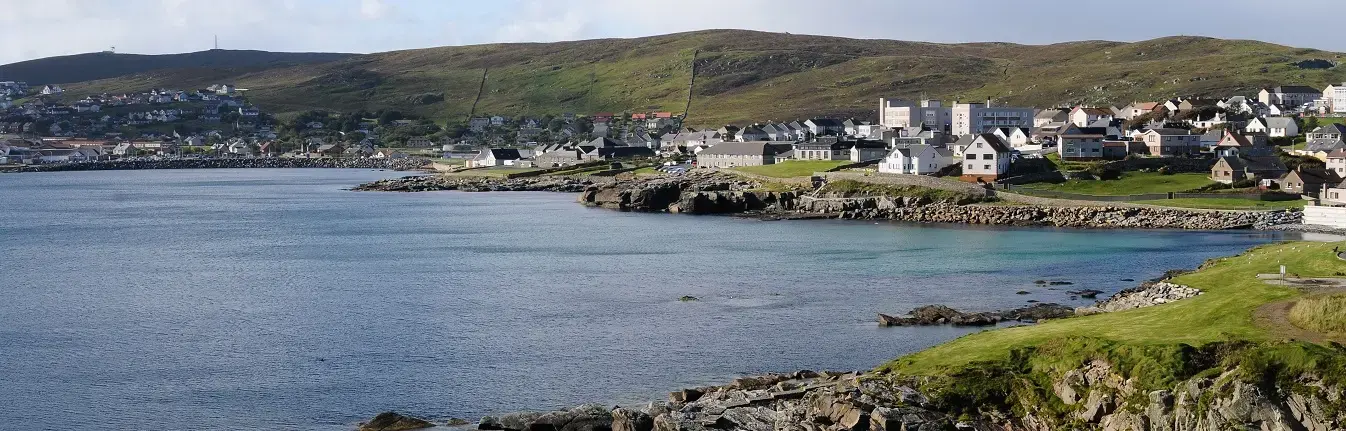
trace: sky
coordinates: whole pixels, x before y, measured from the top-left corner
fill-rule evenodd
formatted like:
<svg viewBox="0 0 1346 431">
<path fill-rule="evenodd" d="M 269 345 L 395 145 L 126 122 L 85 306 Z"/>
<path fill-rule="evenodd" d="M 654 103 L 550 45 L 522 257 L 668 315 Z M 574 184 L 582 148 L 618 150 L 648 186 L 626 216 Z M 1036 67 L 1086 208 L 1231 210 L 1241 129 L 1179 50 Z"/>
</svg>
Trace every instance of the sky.
<svg viewBox="0 0 1346 431">
<path fill-rule="evenodd" d="M 1083 0 L 1071 3 L 1054 0 L 687 0 L 640 1 L 622 0 L 0 0 L 0 65 L 35 58 L 109 50 L 127 53 L 159 54 L 210 50 L 217 35 L 221 49 L 362 53 L 441 46 L 504 42 L 538 42 L 616 37 L 635 37 L 714 28 L 730 28 L 850 37 L 949 42 L 993 41 L 1038 44 L 1094 39 L 1132 41 L 1175 35 L 1190 35 L 1260 40 L 1299 47 L 1346 51 L 1346 41 L 1335 26 L 1268 24 L 1265 14 L 1276 10 L 1268 0 Z M 1295 0 L 1294 12 L 1336 10 L 1342 0 Z"/>
</svg>

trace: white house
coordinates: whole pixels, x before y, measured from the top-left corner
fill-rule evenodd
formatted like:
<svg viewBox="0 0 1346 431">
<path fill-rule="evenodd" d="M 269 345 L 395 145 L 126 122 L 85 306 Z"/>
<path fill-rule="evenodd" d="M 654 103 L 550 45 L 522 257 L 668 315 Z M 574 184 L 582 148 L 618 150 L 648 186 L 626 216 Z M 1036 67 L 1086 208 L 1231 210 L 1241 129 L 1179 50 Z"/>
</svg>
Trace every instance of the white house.
<svg viewBox="0 0 1346 431">
<path fill-rule="evenodd" d="M 1100 120 L 1111 121 L 1114 117 L 1114 113 L 1109 109 L 1103 108 L 1076 106 L 1069 113 L 1068 122 L 1079 127 L 1088 127 L 1092 124 Z"/>
<path fill-rule="evenodd" d="M 1323 92 L 1317 89 L 1311 87 L 1299 85 L 1287 85 L 1270 88 L 1264 88 L 1259 91 L 1258 96 L 1258 101 L 1267 105 L 1283 105 L 1289 107 L 1298 107 L 1311 102 L 1323 96 Z"/>
<path fill-rule="evenodd" d="M 954 164 L 952 152 L 946 148 L 929 145 L 920 144 L 916 145 L 895 147 L 879 164 L 879 172 L 883 173 L 900 174 L 929 175 L 936 173 L 945 167 Z"/>
<path fill-rule="evenodd" d="M 408 155 L 401 152 L 388 149 L 381 149 L 374 152 L 371 157 L 377 159 L 404 159 L 408 157 Z"/>
<path fill-rule="evenodd" d="M 1059 141 L 1057 151 L 1062 160 L 1095 160 L 1103 158 L 1103 142 L 1106 136 L 1106 129 L 1094 127 L 1078 127 L 1072 124 L 1062 131 L 1058 136 Z"/>
<path fill-rule="evenodd" d="M 997 128 L 991 132 L 998 136 L 1013 148 L 1020 148 L 1029 145 L 1031 141 L 1029 134 L 1029 130 L 1021 127 L 1004 127 Z"/>
<path fill-rule="evenodd" d="M 237 140 L 228 145 L 227 150 L 229 154 L 242 156 L 249 156 L 253 155 L 251 146 L 245 141 L 241 140 Z"/>
<path fill-rule="evenodd" d="M 522 158 L 517 149 L 489 148 L 491 149 L 484 149 L 474 158 L 468 162 L 470 167 L 512 166 Z"/>
<path fill-rule="evenodd" d="M 56 85 L 45 85 L 41 91 L 41 95 L 61 95 L 64 91 L 60 86 Z"/>
<path fill-rule="evenodd" d="M 1244 130 L 1250 133 L 1261 133 L 1266 134 L 1270 137 L 1295 137 L 1299 135 L 1298 127 L 1293 118 L 1287 117 L 1258 117 L 1250 120 Z"/>
<path fill-rule="evenodd" d="M 1335 173 L 1339 176 L 1346 176 L 1346 149 L 1338 149 L 1329 153 L 1326 157 L 1326 169 Z"/>
<path fill-rule="evenodd" d="M 961 180 L 971 182 L 992 182 L 1008 173 L 1011 162 L 1011 149 L 1002 139 L 992 133 L 983 133 L 975 136 L 967 147 L 963 151 L 963 170 Z"/>
</svg>

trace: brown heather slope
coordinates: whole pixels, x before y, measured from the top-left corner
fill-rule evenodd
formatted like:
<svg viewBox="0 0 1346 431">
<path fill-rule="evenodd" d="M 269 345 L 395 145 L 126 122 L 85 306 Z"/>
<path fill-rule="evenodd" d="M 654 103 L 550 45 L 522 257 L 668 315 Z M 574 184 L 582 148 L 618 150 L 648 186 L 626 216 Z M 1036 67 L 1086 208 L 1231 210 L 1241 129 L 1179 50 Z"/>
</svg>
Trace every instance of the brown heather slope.
<svg viewBox="0 0 1346 431">
<path fill-rule="evenodd" d="M 341 110 L 394 108 L 414 112 L 443 121 L 461 121 L 470 108 L 484 68 L 490 72 L 478 113 L 519 115 L 667 110 L 678 112 L 684 107 L 694 51 L 698 74 L 689 124 L 708 125 L 759 120 L 789 120 L 816 115 L 874 116 L 878 97 L 927 97 L 973 101 L 993 98 L 1001 102 L 1042 106 L 1075 102 L 1114 103 L 1189 95 L 1251 94 L 1262 86 L 1299 83 L 1316 86 L 1346 81 L 1346 68 L 1302 69 L 1291 63 L 1315 58 L 1339 62 L 1340 53 L 1286 47 L 1262 42 L 1191 37 L 1171 37 L 1132 43 L 1089 41 L 1037 46 L 1002 43 L 943 44 L 886 40 L 869 40 L 732 30 L 711 30 L 640 38 L 431 48 L 361 55 L 325 63 L 276 68 L 222 70 L 207 68 L 151 72 L 68 85 L 72 93 L 136 91 L 150 87 L 200 87 L 227 80 L 249 89 L 251 99 L 265 108 L 280 113 L 316 108 Z"/>
</svg>

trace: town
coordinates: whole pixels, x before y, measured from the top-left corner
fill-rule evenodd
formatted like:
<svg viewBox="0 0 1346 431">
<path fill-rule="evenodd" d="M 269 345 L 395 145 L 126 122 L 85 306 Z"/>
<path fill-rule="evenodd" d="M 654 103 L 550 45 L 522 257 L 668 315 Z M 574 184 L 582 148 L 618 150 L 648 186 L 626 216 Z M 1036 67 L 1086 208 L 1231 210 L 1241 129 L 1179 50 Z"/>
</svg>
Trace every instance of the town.
<svg viewBox="0 0 1346 431">
<path fill-rule="evenodd" d="M 0 165 L 79 163 L 132 158 L 427 158 L 446 170 L 553 170 L 600 161 L 636 161 L 670 174 L 696 168 L 799 173 L 848 169 L 879 175 L 920 175 L 960 180 L 1067 198 L 1089 197 L 1055 185 L 1076 180 L 1114 180 L 1127 171 L 1201 178 L 1192 185 L 1222 184 L 1264 200 L 1269 192 L 1309 197 L 1328 205 L 1346 205 L 1346 116 L 1346 84 L 1317 87 L 1285 85 L 1219 98 L 1187 97 L 1104 106 L 1015 107 L 989 100 L 975 103 L 879 98 L 875 118 L 814 118 L 698 129 L 684 126 L 685 115 L 671 112 L 573 113 L 536 117 L 472 116 L 459 123 L 442 124 L 393 111 L 341 113 L 315 110 L 279 119 L 248 102 L 247 90 L 226 83 L 195 90 L 154 89 L 135 94 L 69 96 L 60 86 L 29 87 L 25 82 L 0 82 Z"/>
</svg>

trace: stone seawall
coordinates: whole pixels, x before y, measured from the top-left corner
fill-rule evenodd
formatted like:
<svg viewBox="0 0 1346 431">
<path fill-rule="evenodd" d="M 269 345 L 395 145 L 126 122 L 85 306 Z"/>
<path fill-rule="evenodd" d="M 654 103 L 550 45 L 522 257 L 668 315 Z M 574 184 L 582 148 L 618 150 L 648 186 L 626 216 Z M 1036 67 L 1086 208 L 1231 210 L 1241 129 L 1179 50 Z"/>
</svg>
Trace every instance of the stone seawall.
<svg viewBox="0 0 1346 431">
<path fill-rule="evenodd" d="M 138 159 L 34 165 L 0 169 L 0 173 L 110 170 L 179 169 L 259 168 L 336 168 L 414 170 L 429 166 L 430 161 L 426 159 L 411 158 L 401 159 L 376 159 L 362 158 L 358 159 L 316 158 L 216 158 L 192 159 Z"/>
</svg>

